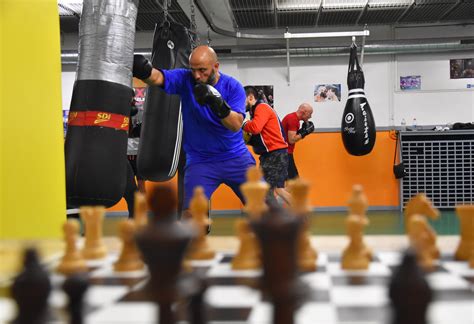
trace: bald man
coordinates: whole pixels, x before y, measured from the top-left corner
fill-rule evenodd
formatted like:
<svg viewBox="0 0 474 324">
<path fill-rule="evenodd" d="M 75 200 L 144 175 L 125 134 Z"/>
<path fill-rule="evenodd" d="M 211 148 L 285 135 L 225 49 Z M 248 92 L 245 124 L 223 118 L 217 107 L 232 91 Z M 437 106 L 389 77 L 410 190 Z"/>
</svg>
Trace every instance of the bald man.
<svg viewBox="0 0 474 324">
<path fill-rule="evenodd" d="M 313 109 L 311 105 L 307 103 L 302 103 L 298 108 L 296 112 L 291 113 L 285 116 L 282 122 L 287 142 L 288 142 L 288 179 L 293 179 L 298 177 L 299 175 L 294 159 L 293 154 L 295 147 L 295 143 L 301 140 L 314 131 L 314 124 L 308 120 L 312 117 Z M 303 122 L 300 128 L 300 123 L 301 119 Z"/>
<path fill-rule="evenodd" d="M 187 209 L 195 186 L 203 186 L 208 200 L 220 184 L 225 184 L 230 187 L 243 203 L 244 199 L 240 190 L 240 185 L 246 181 L 246 171 L 250 166 L 255 165 L 255 161 L 244 142 L 241 128 L 245 114 L 245 92 L 241 84 L 235 79 L 219 71 L 219 63 L 217 55 L 211 47 L 205 46 L 197 46 L 189 57 L 190 69 L 182 69 L 166 70 L 153 68 L 150 62 L 142 55 L 134 55 L 133 75 L 151 86 L 161 86 L 166 93 L 180 95 L 182 108 L 183 122 L 183 145 L 187 158 L 185 170 L 183 208 Z"/>
</svg>

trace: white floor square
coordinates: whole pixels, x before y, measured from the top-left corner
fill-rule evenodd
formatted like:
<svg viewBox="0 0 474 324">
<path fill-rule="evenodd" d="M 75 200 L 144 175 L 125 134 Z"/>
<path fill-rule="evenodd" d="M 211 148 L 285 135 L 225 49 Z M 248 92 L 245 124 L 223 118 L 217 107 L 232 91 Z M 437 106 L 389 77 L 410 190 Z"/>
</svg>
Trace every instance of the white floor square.
<svg viewBox="0 0 474 324">
<path fill-rule="evenodd" d="M 157 322 L 158 311 L 156 305 L 150 302 L 140 302 L 138 303 L 129 302 L 125 303 L 118 303 L 102 308 L 88 316 L 85 323 L 92 324 L 101 324 L 110 323 L 123 324 L 127 323 L 142 324 L 152 324 Z"/>
<path fill-rule="evenodd" d="M 205 295 L 205 299 L 208 304 L 215 307 L 252 307 L 256 304 L 261 300 L 261 293 L 258 291 L 245 286 L 212 286 L 207 289 Z"/>
<path fill-rule="evenodd" d="M 365 306 L 372 307 L 383 306 L 389 303 L 388 296 L 388 292 L 386 287 L 382 286 L 333 286 L 330 291 L 330 298 L 331 302 L 336 306 Z"/>
<path fill-rule="evenodd" d="M 206 276 L 210 278 L 215 277 L 237 277 L 235 278 L 250 277 L 250 278 L 259 276 L 263 273 L 261 269 L 257 270 L 233 270 L 230 263 L 221 263 L 216 265 L 209 270 Z"/>
</svg>

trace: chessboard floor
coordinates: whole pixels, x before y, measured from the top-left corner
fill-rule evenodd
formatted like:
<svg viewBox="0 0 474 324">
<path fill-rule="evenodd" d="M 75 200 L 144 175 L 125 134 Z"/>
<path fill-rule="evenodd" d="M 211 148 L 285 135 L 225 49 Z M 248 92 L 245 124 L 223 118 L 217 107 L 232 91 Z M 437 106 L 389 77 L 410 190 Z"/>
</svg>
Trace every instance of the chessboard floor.
<svg viewBox="0 0 474 324">
<path fill-rule="evenodd" d="M 405 236 L 366 236 L 366 243 L 374 249 L 376 253 L 368 271 L 343 271 L 340 267 L 340 253 L 347 243 L 347 238 L 340 236 L 319 236 L 312 238 L 312 244 L 319 250 L 318 271 L 301 275 L 302 282 L 312 290 L 306 302 L 296 313 L 296 323 L 346 324 L 353 323 L 388 323 L 390 314 L 387 286 L 393 269 L 398 264 L 400 256 L 399 251 L 408 245 Z M 271 307 L 255 287 L 260 271 L 234 271 L 230 269 L 230 261 L 239 244 L 235 237 L 209 237 L 211 245 L 220 251 L 212 261 L 193 261 L 193 267 L 205 272 L 209 287 L 204 298 L 208 304 L 206 312 L 210 323 L 271 323 Z M 111 265 L 116 258 L 120 245 L 116 238 L 108 237 L 105 242 L 111 251 L 106 259 L 88 263 L 91 269 L 89 276 L 91 285 L 88 292 L 85 323 L 155 323 L 156 306 L 145 299 L 142 290 L 147 274 L 143 271 L 119 274 L 113 272 Z M 443 256 L 435 272 L 429 274 L 427 278 L 434 292 L 435 298 L 429 309 L 428 316 L 430 324 L 474 324 L 474 270 L 467 267 L 467 263 L 452 261 L 452 254 L 457 245 L 459 236 L 440 236 L 438 240 Z M 63 308 L 67 299 L 60 289 L 54 289 L 50 297 L 51 308 L 50 323 L 67 323 Z M 53 267 L 61 255 L 62 242 L 42 241 L 35 243 L 48 266 Z M 22 246 L 19 242 L 3 241 L 0 245 L 0 255 L 9 263 L 19 262 L 19 256 Z M 11 319 L 15 311 L 14 303 L 6 296 L 5 291 L 0 296 L 0 322 L 4 323 Z M 52 274 L 53 287 L 59 287 L 64 278 L 56 274 Z M 178 312 L 178 318 L 182 323 L 185 317 L 183 312 Z M 0 283 L 7 285 L 9 280 L 4 276 Z"/>
</svg>

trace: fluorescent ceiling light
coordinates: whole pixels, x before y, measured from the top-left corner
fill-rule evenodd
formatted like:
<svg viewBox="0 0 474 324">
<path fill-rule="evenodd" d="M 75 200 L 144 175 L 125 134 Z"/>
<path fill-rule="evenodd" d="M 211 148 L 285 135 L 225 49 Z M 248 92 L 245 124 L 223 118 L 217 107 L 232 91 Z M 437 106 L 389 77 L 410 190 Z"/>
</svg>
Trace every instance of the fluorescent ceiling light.
<svg viewBox="0 0 474 324">
<path fill-rule="evenodd" d="M 278 10 L 317 10 L 320 8 L 321 2 L 323 0 L 278 0 L 276 6 Z"/>
<path fill-rule="evenodd" d="M 323 0 L 323 8 L 328 9 L 336 9 L 361 8 L 365 7 L 368 1 L 369 0 Z"/>
<path fill-rule="evenodd" d="M 387 7 L 385 6 L 394 7 L 405 7 L 410 5 L 415 1 L 413 0 L 395 0 L 397 1 L 391 0 L 369 0 L 369 2 L 368 2 L 370 7 Z"/>
</svg>

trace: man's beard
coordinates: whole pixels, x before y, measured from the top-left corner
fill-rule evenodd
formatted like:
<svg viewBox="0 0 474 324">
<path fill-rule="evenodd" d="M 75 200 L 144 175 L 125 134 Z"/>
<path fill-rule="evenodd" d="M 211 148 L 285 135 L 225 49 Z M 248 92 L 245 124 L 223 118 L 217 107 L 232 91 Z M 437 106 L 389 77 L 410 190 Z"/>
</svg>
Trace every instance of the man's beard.
<svg viewBox="0 0 474 324">
<path fill-rule="evenodd" d="M 215 84 L 216 78 L 216 73 L 214 69 L 213 69 L 211 73 L 208 78 L 207 82 L 205 82 L 209 85 L 213 85 L 212 86 Z"/>
</svg>

